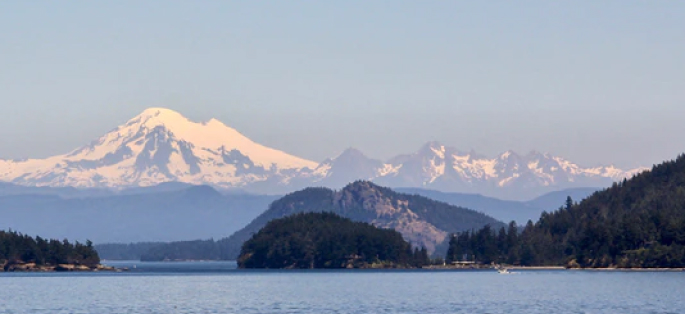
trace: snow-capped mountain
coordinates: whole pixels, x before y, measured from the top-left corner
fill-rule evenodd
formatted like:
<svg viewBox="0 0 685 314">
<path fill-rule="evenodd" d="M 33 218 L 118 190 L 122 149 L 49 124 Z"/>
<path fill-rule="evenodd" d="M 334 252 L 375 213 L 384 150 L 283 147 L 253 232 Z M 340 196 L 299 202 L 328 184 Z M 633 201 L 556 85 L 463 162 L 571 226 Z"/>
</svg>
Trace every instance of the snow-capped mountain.
<svg viewBox="0 0 685 314">
<path fill-rule="evenodd" d="M 65 155 L 56 156 L 41 160 L 35 159 L 15 162 L 7 161 L 0 165 L 0 176 L 2 180 L 25 185 L 91 187 L 106 187 L 115 188 L 133 186 L 147 186 L 170 181 L 176 181 L 197 184 L 211 184 L 223 187 L 238 187 L 254 182 L 270 179 L 282 183 L 304 169 L 317 167 L 317 163 L 292 156 L 280 151 L 257 144 L 233 129 L 214 119 L 204 123 L 194 123 L 171 109 L 151 108 L 96 140 Z"/>
<path fill-rule="evenodd" d="M 533 197 L 550 191 L 573 187 L 601 187 L 630 176 L 644 169 L 625 171 L 612 166 L 584 168 L 562 158 L 536 152 L 521 156 L 510 150 L 492 159 L 473 152 L 463 152 L 436 142 L 429 142 L 412 154 L 398 156 L 385 162 L 369 158 L 358 150 L 350 148 L 337 157 L 317 163 L 257 144 L 233 129 L 214 119 L 201 123 L 190 121 L 175 111 L 159 108 L 151 108 L 94 141 L 67 154 L 48 158 L 16 161 L 0 160 L 0 180 L 28 186 L 39 186 L 121 188 L 155 185 L 164 182 L 181 182 L 195 184 L 208 184 L 221 188 L 239 188 L 249 191 L 265 193 L 285 193 L 308 186 L 321 186 L 340 188 L 355 180 L 370 180 L 389 187 L 419 187 L 451 192 L 468 192 L 517 199 Z"/>
<path fill-rule="evenodd" d="M 350 154 L 345 152 L 340 157 L 326 161 L 328 173 L 321 182 L 329 183 L 328 179 L 337 173 L 355 173 L 356 178 L 371 180 L 381 185 L 393 187 L 420 187 L 449 192 L 466 192 L 511 199 L 527 199 L 552 191 L 575 187 L 607 187 L 613 182 L 628 178 L 647 168 L 642 168 L 626 171 L 610 166 L 584 168 L 562 158 L 533 151 L 523 157 L 512 151 L 505 152 L 494 158 L 489 158 L 473 152 L 463 152 L 436 142 L 429 142 L 420 148 L 416 153 L 398 156 L 385 163 L 356 154 L 354 163 L 347 161 L 338 164 L 338 159 L 350 159 Z M 343 168 L 342 164 L 366 165 L 365 167 Z M 372 165 L 377 165 L 372 169 L 368 169 Z M 331 185 L 336 188 L 340 185 Z"/>
<path fill-rule="evenodd" d="M 319 175 L 314 177 L 320 185 L 330 187 L 341 187 L 345 186 L 351 182 L 358 180 L 371 180 L 383 175 L 378 171 L 384 168 L 384 163 L 379 160 L 370 159 L 357 149 L 352 148 L 348 148 L 336 158 L 327 159 L 318 166 L 315 171 Z"/>
</svg>

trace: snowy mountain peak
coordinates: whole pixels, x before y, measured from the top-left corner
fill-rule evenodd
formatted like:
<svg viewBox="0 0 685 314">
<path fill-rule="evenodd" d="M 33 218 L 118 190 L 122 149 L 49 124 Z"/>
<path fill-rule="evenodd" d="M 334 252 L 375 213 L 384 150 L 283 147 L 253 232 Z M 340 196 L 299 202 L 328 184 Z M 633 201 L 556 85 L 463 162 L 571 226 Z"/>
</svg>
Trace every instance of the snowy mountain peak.
<svg viewBox="0 0 685 314">
<path fill-rule="evenodd" d="M 511 150 L 507 150 L 507 151 L 499 155 L 499 159 L 502 160 L 508 160 L 514 158 L 519 158 L 519 155 L 513 151 Z"/>
<path fill-rule="evenodd" d="M 247 183 L 268 180 L 284 182 L 297 172 L 315 168 L 317 164 L 256 143 L 235 130 L 214 119 L 201 123 L 194 122 L 175 111 L 162 108 L 150 108 L 96 140 L 67 154 L 46 159 L 15 163 L 0 170 L 4 180 L 22 184 L 37 185 L 90 187 L 114 187 L 155 185 L 161 182 L 176 181 L 197 184 L 211 184 L 228 187 L 242 186 Z"/>
<path fill-rule="evenodd" d="M 150 108 L 146 109 L 132 120 L 139 119 L 143 119 L 158 118 L 164 120 L 188 120 L 179 113 L 173 110 L 165 108 L 155 107 Z"/>
</svg>

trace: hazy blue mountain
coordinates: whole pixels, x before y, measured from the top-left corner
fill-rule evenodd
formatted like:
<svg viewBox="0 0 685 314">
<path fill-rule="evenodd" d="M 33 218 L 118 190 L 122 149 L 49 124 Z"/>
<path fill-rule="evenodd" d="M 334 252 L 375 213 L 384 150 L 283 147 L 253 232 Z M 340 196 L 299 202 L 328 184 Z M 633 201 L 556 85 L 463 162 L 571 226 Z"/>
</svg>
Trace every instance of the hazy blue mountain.
<svg viewBox="0 0 685 314">
<path fill-rule="evenodd" d="M 194 186 L 178 191 L 99 197 L 66 199 L 53 195 L 13 195 L 0 197 L 0 229 L 11 229 L 52 238 L 67 238 L 81 241 L 89 239 L 96 243 L 121 243 L 216 238 L 224 237 L 245 226 L 258 215 L 262 213 L 276 197 L 259 195 L 224 195 L 209 186 Z"/>
<path fill-rule="evenodd" d="M 570 195 L 574 202 L 579 202 L 597 192 L 603 190 L 598 188 L 573 188 L 564 190 L 547 193 L 532 200 L 525 202 L 525 204 L 535 208 L 538 208 L 550 212 L 556 210 L 565 205 L 566 198 Z"/>
<path fill-rule="evenodd" d="M 574 201 L 579 201 L 589 196 L 598 190 L 597 188 L 577 188 L 551 192 L 529 201 L 520 201 L 502 200 L 477 194 L 455 193 L 449 193 L 432 190 L 413 188 L 397 188 L 393 190 L 404 193 L 421 195 L 436 200 L 457 206 L 473 209 L 495 218 L 501 221 L 508 222 L 514 220 L 520 225 L 525 224 L 528 220 L 537 221 L 543 211 L 552 211 L 557 209 L 565 203 L 567 197 L 571 196 Z"/>
<path fill-rule="evenodd" d="M 26 186 L 18 185 L 6 182 L 0 182 L 0 196 L 17 195 L 49 195 L 58 196 L 64 198 L 78 198 L 93 197 L 110 196 L 116 193 L 108 189 L 92 188 L 82 189 L 71 187 L 51 187 L 43 186 L 39 187 L 33 186 Z"/>
<path fill-rule="evenodd" d="M 383 161 L 371 159 L 367 157 L 359 150 L 352 148 L 348 148 L 342 154 L 335 158 L 325 160 L 314 170 L 325 174 L 324 178 L 317 182 L 317 185 L 338 189 L 342 188 L 351 182 L 359 180 L 368 180 L 377 176 L 377 170 L 383 167 Z"/>
<path fill-rule="evenodd" d="M 151 186 L 139 187 L 133 187 L 127 188 L 117 192 L 117 194 L 122 195 L 147 194 L 153 193 L 168 192 L 173 192 L 183 190 L 195 186 L 192 184 L 180 182 L 175 182 L 163 182 L 156 185 Z"/>
<path fill-rule="evenodd" d="M 528 219 L 536 220 L 539 216 L 542 210 L 528 205 L 523 202 L 506 200 L 502 200 L 477 194 L 455 193 L 449 193 L 432 190 L 413 188 L 397 188 L 396 191 L 404 193 L 421 195 L 435 200 L 444 202 L 453 205 L 472 209 L 483 213 L 504 222 L 515 221 L 519 224 L 524 224 Z"/>
</svg>

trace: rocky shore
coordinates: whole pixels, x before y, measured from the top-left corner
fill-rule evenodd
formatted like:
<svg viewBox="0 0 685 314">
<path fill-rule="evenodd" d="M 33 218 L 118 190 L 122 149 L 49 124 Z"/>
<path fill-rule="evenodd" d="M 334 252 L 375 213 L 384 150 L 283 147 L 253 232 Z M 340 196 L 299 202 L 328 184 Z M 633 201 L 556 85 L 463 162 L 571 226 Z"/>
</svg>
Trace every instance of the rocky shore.
<svg viewBox="0 0 685 314">
<path fill-rule="evenodd" d="M 447 264 L 443 265 L 428 265 L 421 267 L 422 269 L 441 270 L 451 270 L 458 269 L 463 270 L 486 269 L 491 269 L 495 268 L 491 265 L 487 264 L 471 264 L 467 265 L 457 264 Z"/>
<path fill-rule="evenodd" d="M 82 272 L 113 271 L 116 272 L 125 270 L 99 264 L 95 265 L 60 264 L 56 265 L 39 265 L 35 263 L 4 263 L 0 268 L 0 272 L 71 272 L 75 271 Z"/>
</svg>

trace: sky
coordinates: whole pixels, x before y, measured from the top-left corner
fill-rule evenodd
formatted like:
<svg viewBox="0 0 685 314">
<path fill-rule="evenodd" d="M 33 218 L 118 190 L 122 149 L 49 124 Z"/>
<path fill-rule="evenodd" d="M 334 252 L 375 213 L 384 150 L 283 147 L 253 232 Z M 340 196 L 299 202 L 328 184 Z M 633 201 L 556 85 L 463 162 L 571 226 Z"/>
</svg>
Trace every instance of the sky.
<svg viewBox="0 0 685 314">
<path fill-rule="evenodd" d="M 439 141 L 447 145 L 492 156 L 510 149 L 523 154 L 533 150 L 560 155 L 584 166 L 612 164 L 622 167 L 651 166 L 685 151 L 685 1 L 161 1 L 74 1 L 64 2 L 0 1 L 0 158 L 39 158 L 66 153 L 95 139 L 150 107 L 163 107 L 175 110 L 195 121 L 216 118 L 256 141 L 317 162 L 337 155 L 351 146 L 374 158 L 385 159 L 400 154 L 414 152 L 427 141 Z"/>
</svg>

